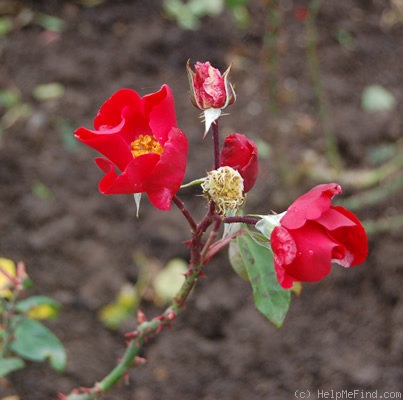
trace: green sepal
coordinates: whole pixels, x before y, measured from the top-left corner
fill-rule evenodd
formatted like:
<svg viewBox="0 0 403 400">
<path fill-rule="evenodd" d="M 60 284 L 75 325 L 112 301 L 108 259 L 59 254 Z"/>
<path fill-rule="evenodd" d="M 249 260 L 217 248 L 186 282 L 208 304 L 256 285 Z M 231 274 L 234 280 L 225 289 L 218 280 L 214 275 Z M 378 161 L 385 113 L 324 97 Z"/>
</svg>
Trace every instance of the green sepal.
<svg viewBox="0 0 403 400">
<path fill-rule="evenodd" d="M 134 196 L 134 198 L 136 206 L 136 217 L 139 218 L 139 211 L 140 207 L 141 195 L 143 193 L 136 193 L 132 196 Z"/>
<path fill-rule="evenodd" d="M 266 240 L 270 240 L 271 236 L 271 234 L 275 228 L 275 227 L 280 225 L 280 221 L 286 213 L 284 212 L 280 214 L 261 215 L 257 215 L 262 218 L 256 223 L 255 227 L 265 237 L 266 237 Z"/>
</svg>

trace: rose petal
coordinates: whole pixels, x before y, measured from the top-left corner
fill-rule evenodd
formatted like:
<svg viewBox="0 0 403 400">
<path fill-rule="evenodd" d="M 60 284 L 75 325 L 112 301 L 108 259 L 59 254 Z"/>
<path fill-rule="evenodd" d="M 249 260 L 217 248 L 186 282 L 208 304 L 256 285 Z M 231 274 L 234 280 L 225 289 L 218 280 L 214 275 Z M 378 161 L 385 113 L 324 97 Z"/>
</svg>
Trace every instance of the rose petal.
<svg viewBox="0 0 403 400">
<path fill-rule="evenodd" d="M 225 137 L 224 145 L 220 155 L 220 166 L 229 166 L 238 171 L 244 180 L 244 192 L 246 193 L 250 191 L 254 185 L 256 181 L 258 173 L 258 150 L 255 143 L 244 135 L 239 133 L 235 133 Z"/>
<path fill-rule="evenodd" d="M 99 134 L 106 133 L 105 131 L 120 125 L 120 134 L 129 145 L 139 134 L 150 134 L 151 132 L 148 122 L 148 120 L 143 114 L 142 100 L 136 92 L 130 89 L 121 89 L 112 95 L 101 107 L 94 121 L 94 128 Z M 121 124 L 123 119 L 125 124 L 121 125 Z"/>
<path fill-rule="evenodd" d="M 163 145 L 167 139 L 172 127 L 176 127 L 177 125 L 173 95 L 171 90 L 168 85 L 163 85 L 159 91 L 143 97 L 144 111 L 145 116 L 149 119 L 149 125 L 154 137 Z"/>
<path fill-rule="evenodd" d="M 334 239 L 336 241 L 343 244 L 346 248 L 347 254 L 352 254 L 348 259 L 350 262 L 350 266 L 354 266 L 363 263 L 368 255 L 368 242 L 367 235 L 364 228 L 358 218 L 353 213 L 341 206 L 333 207 L 338 213 L 351 221 L 355 226 L 343 226 L 334 230 L 329 233 Z M 342 261 L 347 264 L 347 260 Z"/>
<path fill-rule="evenodd" d="M 165 144 L 164 151 L 161 155 L 159 161 L 156 165 L 144 184 L 145 191 L 148 193 L 150 200 L 157 208 L 164 209 L 169 209 L 172 198 L 179 189 L 184 177 L 186 167 L 188 143 L 186 137 L 182 131 L 177 128 L 172 128 L 168 140 Z"/>
<path fill-rule="evenodd" d="M 313 282 L 321 280 L 330 273 L 332 256 L 333 249 L 338 246 L 326 233 L 323 227 L 314 222 L 308 221 L 304 226 L 296 230 L 289 230 L 288 233 L 292 238 L 295 244 L 296 248 L 291 250 L 293 257 L 289 258 L 285 257 L 277 257 L 277 262 L 275 265 L 277 269 L 284 269 L 287 275 L 295 281 L 302 281 Z M 278 227 L 273 231 L 272 238 L 272 248 L 276 256 L 281 252 L 286 252 L 289 245 L 290 239 L 284 234 L 278 236 L 279 229 Z M 279 283 L 284 287 L 284 281 Z"/>
<path fill-rule="evenodd" d="M 290 229 L 296 229 L 304 225 L 307 220 L 315 220 L 321 216 L 323 212 L 330 208 L 331 200 L 336 194 L 340 194 L 342 191 L 341 186 L 336 183 L 330 183 L 328 184 L 323 184 L 316 186 L 306 193 L 294 201 L 288 209 L 287 212 L 281 221 L 282 225 Z"/>
<path fill-rule="evenodd" d="M 98 131 L 91 130 L 84 128 L 78 128 L 75 132 L 75 137 L 83 143 L 91 147 L 108 158 L 122 171 L 124 170 L 126 166 L 133 158 L 132 154 L 128 145 L 124 138 L 120 134 L 124 123 L 123 119 L 120 124 L 115 127 L 101 133 Z"/>
<path fill-rule="evenodd" d="M 334 230 L 341 227 L 353 227 L 357 223 L 350 218 L 344 215 L 344 213 L 340 212 L 337 207 L 331 205 L 327 211 L 323 212 L 321 216 L 315 220 L 319 224 L 323 226 L 328 230 Z"/>
<path fill-rule="evenodd" d="M 297 247 L 295 241 L 291 235 L 288 230 L 281 226 L 277 226 L 279 227 L 275 227 L 271 235 L 271 245 L 274 252 L 278 261 L 282 265 L 287 265 L 291 264 L 294 260 L 297 254 Z"/>
<path fill-rule="evenodd" d="M 120 124 L 122 117 L 122 111 L 126 106 L 130 104 L 133 109 L 140 109 L 141 98 L 134 90 L 128 89 L 121 89 L 116 92 L 107 100 L 103 104 L 97 114 L 94 120 L 94 128 L 97 130 L 101 130 L 105 127 L 113 127 Z"/>
<path fill-rule="evenodd" d="M 113 163 L 110 160 L 102 158 L 97 158 L 96 163 L 106 174 L 99 183 L 99 190 L 104 194 L 131 194 L 144 192 L 144 182 L 150 174 L 160 157 L 158 154 L 153 153 L 149 153 L 132 160 L 127 166 L 125 170 L 119 175 L 116 174 L 115 167 Z"/>
</svg>

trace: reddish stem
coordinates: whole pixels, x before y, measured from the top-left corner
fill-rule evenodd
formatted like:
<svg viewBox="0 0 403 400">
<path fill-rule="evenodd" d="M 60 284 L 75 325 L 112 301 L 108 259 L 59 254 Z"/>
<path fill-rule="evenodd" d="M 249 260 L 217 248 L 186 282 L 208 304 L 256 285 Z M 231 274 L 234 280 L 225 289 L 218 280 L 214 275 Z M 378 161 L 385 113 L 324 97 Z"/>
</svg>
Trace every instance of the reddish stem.
<svg viewBox="0 0 403 400">
<path fill-rule="evenodd" d="M 218 120 L 219 122 L 218 118 L 212 125 L 212 131 L 214 150 L 214 169 L 218 169 L 220 166 L 220 146 Z"/>
<path fill-rule="evenodd" d="M 192 232 L 195 232 L 197 228 L 197 225 L 186 206 L 184 202 L 176 195 L 172 198 L 174 203 L 182 213 L 188 222 L 190 226 Z"/>
<path fill-rule="evenodd" d="M 251 225 L 255 225 L 260 219 L 261 218 L 246 216 L 234 216 L 232 217 L 227 217 L 223 219 L 223 222 L 226 223 L 243 223 Z"/>
</svg>

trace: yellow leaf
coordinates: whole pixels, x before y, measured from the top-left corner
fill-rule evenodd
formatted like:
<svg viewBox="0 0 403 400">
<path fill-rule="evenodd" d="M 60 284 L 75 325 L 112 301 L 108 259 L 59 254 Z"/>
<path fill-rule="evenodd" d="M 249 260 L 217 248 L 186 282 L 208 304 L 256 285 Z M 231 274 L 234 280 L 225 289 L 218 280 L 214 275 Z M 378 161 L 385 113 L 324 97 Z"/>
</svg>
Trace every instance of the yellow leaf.
<svg viewBox="0 0 403 400">
<path fill-rule="evenodd" d="M 10 281 L 9 277 L 16 278 L 16 267 L 15 263 L 11 260 L 6 258 L 0 258 L 0 297 L 5 298 L 9 298 L 12 296 L 12 292 L 7 288 L 13 285 L 11 281 Z"/>
<path fill-rule="evenodd" d="M 138 295 L 136 289 L 133 285 L 129 284 L 125 284 L 121 289 L 118 295 L 117 300 L 117 305 L 124 308 L 128 309 L 132 309 L 132 308 L 137 306 L 138 302 Z"/>
<path fill-rule="evenodd" d="M 32 308 L 28 313 L 28 317 L 32 319 L 39 320 L 50 318 L 56 318 L 57 314 L 58 314 L 58 310 L 48 304 L 43 304 Z"/>
<path fill-rule="evenodd" d="M 115 301 L 111 302 L 100 309 L 98 316 L 102 323 L 111 329 L 116 329 L 127 319 L 134 315 L 134 311 L 137 307 L 140 301 L 140 297 L 137 290 L 133 285 L 127 283 L 123 285 L 123 286 L 117 296 Z"/>
<path fill-rule="evenodd" d="M 160 303 L 164 303 L 170 301 L 176 294 L 180 288 L 184 280 L 184 275 L 187 271 L 188 265 L 183 259 L 175 258 L 170 260 L 164 269 L 159 272 L 154 281 L 154 287 L 155 291 Z"/>
</svg>

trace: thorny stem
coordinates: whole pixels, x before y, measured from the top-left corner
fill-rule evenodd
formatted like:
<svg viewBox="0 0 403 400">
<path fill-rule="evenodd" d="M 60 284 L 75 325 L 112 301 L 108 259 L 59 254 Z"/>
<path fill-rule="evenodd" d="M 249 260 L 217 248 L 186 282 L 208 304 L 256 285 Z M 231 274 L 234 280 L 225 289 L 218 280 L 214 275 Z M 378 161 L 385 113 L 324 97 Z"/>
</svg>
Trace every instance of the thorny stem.
<svg viewBox="0 0 403 400">
<path fill-rule="evenodd" d="M 59 397 L 63 400 L 90 400 L 102 395 L 112 388 L 119 381 L 126 376 L 131 367 L 135 366 L 144 362 L 138 355 L 140 350 L 144 344 L 150 337 L 159 333 L 166 326 L 170 326 L 170 323 L 174 321 L 181 311 L 192 289 L 195 285 L 199 277 L 202 276 L 202 250 L 203 246 L 202 239 L 203 235 L 214 220 L 214 203 L 210 202 L 207 213 L 200 223 L 196 224 L 183 202 L 176 195 L 173 200 L 180 210 L 188 222 L 192 230 L 190 267 L 185 275 L 185 280 L 180 289 L 172 301 L 171 305 L 160 315 L 149 321 L 145 321 L 141 322 L 136 330 L 127 335 L 129 341 L 128 346 L 122 358 L 114 369 L 99 382 L 98 382 L 91 388 L 81 388 L 75 390 L 67 396 L 60 394 Z M 218 231 L 221 221 L 217 221 L 213 229 Z"/>
<path fill-rule="evenodd" d="M 190 264 L 191 266 L 196 265 L 202 265 L 202 245 L 203 247 L 202 239 L 203 235 L 214 220 L 214 203 L 210 202 L 207 212 L 205 216 L 197 226 L 196 231 L 192 233 L 191 248 L 191 255 Z"/>
<path fill-rule="evenodd" d="M 185 275 L 185 281 L 175 297 L 173 299 L 171 304 L 161 315 L 156 317 L 149 321 L 142 322 L 134 332 L 127 334 L 129 341 L 128 346 L 121 360 L 115 368 L 99 382 L 98 382 L 91 388 L 84 388 L 77 390 L 66 396 L 59 395 L 60 399 L 67 400 L 88 400 L 93 399 L 104 394 L 125 376 L 126 376 L 131 367 L 135 366 L 144 362 L 144 360 L 138 357 L 138 353 L 146 341 L 152 336 L 159 333 L 165 326 L 169 326 L 176 318 L 182 310 L 187 299 L 192 289 L 195 285 L 201 273 L 202 265 L 191 266 Z"/>
<path fill-rule="evenodd" d="M 176 195 L 172 198 L 174 203 L 182 213 L 188 222 L 190 226 L 192 232 L 196 231 L 197 227 L 197 225 L 190 213 L 189 211 L 186 207 L 184 202 Z"/>
<path fill-rule="evenodd" d="M 214 242 L 215 239 L 218 235 L 218 231 L 222 222 L 221 219 L 216 219 L 212 230 L 210 233 L 208 238 L 201 251 L 201 260 L 204 266 L 206 255 L 210 247 Z"/>
</svg>

